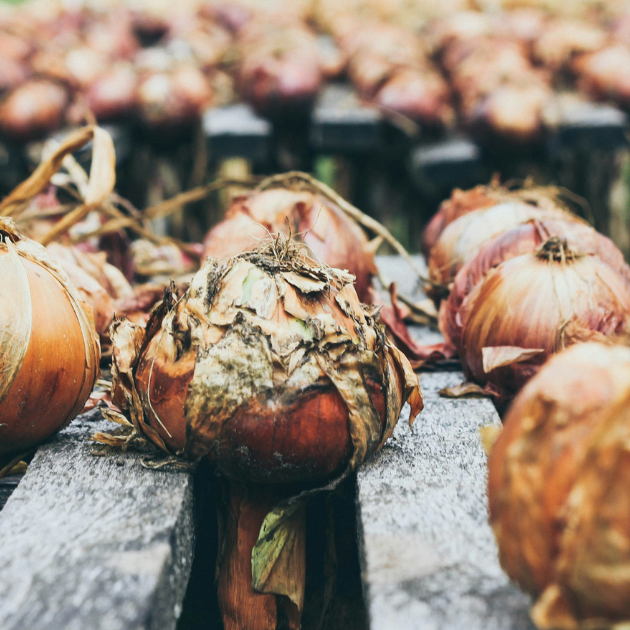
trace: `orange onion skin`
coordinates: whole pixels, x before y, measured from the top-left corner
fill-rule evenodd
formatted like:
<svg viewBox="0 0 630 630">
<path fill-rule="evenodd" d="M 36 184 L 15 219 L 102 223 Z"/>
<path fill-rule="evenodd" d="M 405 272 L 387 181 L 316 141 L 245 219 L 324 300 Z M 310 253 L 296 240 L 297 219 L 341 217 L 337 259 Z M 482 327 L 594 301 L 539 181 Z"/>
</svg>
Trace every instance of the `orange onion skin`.
<svg viewBox="0 0 630 630">
<path fill-rule="evenodd" d="M 578 621 L 597 618 L 601 627 L 609 627 L 605 620 L 618 621 L 630 618 L 629 596 L 630 582 L 622 568 L 627 567 L 629 534 L 627 485 L 630 473 L 627 449 L 630 390 L 630 349 L 590 342 L 576 345 L 553 357 L 518 395 L 505 418 L 504 427 L 490 453 L 488 483 L 490 519 L 498 544 L 501 564 L 507 574 L 525 590 L 539 599 L 533 611 L 534 620 L 540 629 L 578 627 Z M 554 608 L 553 601 L 564 600 L 564 606 Z M 558 611 L 564 619 L 554 618 Z"/>
<path fill-rule="evenodd" d="M 339 394 L 330 383 L 323 383 L 309 391 L 301 391 L 299 396 L 281 395 L 272 401 L 254 398 L 239 409 L 226 425 L 216 446 L 209 454 L 209 460 L 217 469 L 231 478 L 247 482 L 255 479 L 257 483 L 305 482 L 325 478 L 342 471 L 350 459 L 353 447 L 349 429 L 347 407 Z M 168 447 L 174 451 L 182 451 L 186 444 L 186 420 L 184 414 L 187 390 L 194 373 L 196 353 L 185 355 L 173 364 L 166 355 L 159 356 L 159 335 L 150 342 L 145 355 L 140 360 L 136 374 L 136 382 L 141 395 L 151 400 L 150 421 Z M 373 403 L 383 422 L 385 417 L 384 396 L 379 384 L 370 383 Z"/>
<path fill-rule="evenodd" d="M 60 84 L 42 79 L 33 79 L 23 84 L 12 91 L 0 105 L 0 133 L 11 140 L 23 142 L 37 138 L 54 130 L 62 124 L 65 111 L 69 101 L 66 89 Z"/>
<path fill-rule="evenodd" d="M 426 258 L 446 227 L 455 220 L 466 213 L 496 205 L 499 193 L 490 186 L 480 185 L 468 190 L 463 190 L 456 188 L 452 193 L 450 198 L 442 202 L 435 214 L 424 229 L 421 242 L 421 250 Z"/>
<path fill-rule="evenodd" d="M 630 288 L 630 269 L 625 262 L 623 255 L 611 240 L 584 223 L 557 218 L 550 217 L 531 220 L 508 231 L 486 244 L 474 258 L 463 266 L 457 274 L 447 300 L 441 302 L 439 316 L 439 327 L 447 342 L 455 347 L 459 344 L 462 326 L 459 311 L 466 297 L 488 272 L 506 260 L 535 251 L 547 239 L 554 236 L 565 238 L 569 246 L 585 253 L 597 255 L 625 278 Z"/>
<path fill-rule="evenodd" d="M 482 385 L 491 385 L 499 394 L 500 398 L 509 399 L 534 375 L 549 356 L 573 342 L 573 336 L 583 341 L 585 337 L 596 335 L 613 336 L 630 332 L 630 296 L 627 280 L 609 265 L 595 255 L 582 255 L 575 260 L 563 263 L 553 260 L 542 260 L 536 252 L 509 259 L 490 271 L 465 299 L 460 310 L 462 329 L 458 351 L 467 377 Z M 484 348 L 513 347 L 541 351 L 534 356 L 486 371 L 483 362 Z"/>
<path fill-rule="evenodd" d="M 211 256 L 218 258 L 229 257 L 254 248 L 270 234 L 288 234 L 289 227 L 295 240 L 300 240 L 310 248 L 315 258 L 332 267 L 346 269 L 356 277 L 355 288 L 360 299 L 366 303 L 370 302 L 369 291 L 376 270 L 373 253 L 367 250 L 368 240 L 361 228 L 332 202 L 309 192 L 300 192 L 283 189 L 276 189 L 237 198 L 228 209 L 224 220 L 209 231 L 204 240 L 204 257 Z"/>
<path fill-rule="evenodd" d="M 0 454 L 17 453 L 30 449 L 62 428 L 80 411 L 88 398 L 98 374 L 98 343 L 95 336 L 89 341 L 92 354 L 91 371 L 86 375 L 86 346 L 79 321 L 65 290 L 59 282 L 41 266 L 30 260 L 23 260 L 29 282 L 32 305 L 32 328 L 27 350 L 18 373 L 6 396 L 0 403 Z M 91 308 L 84 304 L 86 310 L 91 320 Z"/>
</svg>

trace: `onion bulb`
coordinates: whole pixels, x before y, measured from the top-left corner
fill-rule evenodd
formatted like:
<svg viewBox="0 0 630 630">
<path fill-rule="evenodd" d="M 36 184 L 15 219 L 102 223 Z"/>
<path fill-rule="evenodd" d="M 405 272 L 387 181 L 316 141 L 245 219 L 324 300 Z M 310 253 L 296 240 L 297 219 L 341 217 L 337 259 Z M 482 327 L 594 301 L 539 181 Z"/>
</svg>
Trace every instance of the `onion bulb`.
<svg viewBox="0 0 630 630">
<path fill-rule="evenodd" d="M 278 538 L 269 538 L 295 560 L 288 563 L 280 585 L 273 576 L 277 566 L 264 565 L 273 575 L 261 584 L 258 556 L 252 552 L 264 515 L 272 508 L 263 499 L 275 484 L 297 483 L 321 484 L 359 465 L 391 435 L 405 400 L 411 404 L 412 418 L 423 408 L 417 378 L 404 357 L 386 338 L 381 324 L 360 304 L 348 274 L 310 261 L 298 245 L 278 239 L 255 250 L 224 260 L 208 258 L 183 297 L 174 303 L 169 294 L 144 329 L 124 320 L 113 324 L 113 402 L 128 412 L 136 428 L 163 449 L 197 460 L 204 457 L 232 482 L 229 502 L 235 502 L 227 526 L 225 557 L 219 573 L 219 601 L 227 630 L 245 627 L 276 628 L 277 593 L 291 601 L 292 628 L 298 628 L 304 590 L 304 549 L 289 551 Z M 287 540 L 303 540 L 303 519 L 293 520 L 295 507 L 281 517 L 291 532 Z M 248 490 L 241 492 L 236 482 L 247 484 Z"/>
<path fill-rule="evenodd" d="M 58 83 L 43 79 L 32 79 L 13 90 L 0 104 L 0 134 L 12 140 L 22 142 L 34 139 L 53 131 L 62 124 L 65 111 L 69 101 L 68 93 L 65 87 Z"/>
<path fill-rule="evenodd" d="M 468 190 L 454 189 L 449 199 L 442 202 L 435 214 L 424 229 L 421 244 L 421 251 L 427 257 L 445 228 L 459 217 L 472 211 L 497 205 L 500 200 L 501 190 L 491 186 L 480 185 Z"/>
<path fill-rule="evenodd" d="M 11 219 L 0 219 L 0 269 L 5 297 L 0 306 L 0 458 L 27 451 L 65 426 L 81 411 L 92 390 L 98 374 L 100 350 L 90 307 L 82 302 L 63 271 L 56 265 L 43 247 L 17 233 Z"/>
<path fill-rule="evenodd" d="M 465 298 L 490 270 L 507 260 L 525 254 L 533 252 L 541 246 L 543 242 L 554 236 L 564 238 L 572 249 L 576 249 L 584 253 L 597 255 L 622 275 L 630 283 L 630 269 L 626 263 L 621 252 L 610 239 L 600 234 L 587 224 L 575 221 L 568 221 L 563 218 L 549 218 L 533 219 L 506 232 L 487 243 L 473 259 L 462 267 L 456 276 L 448 298 L 440 304 L 439 326 L 448 343 L 456 347 L 459 343 L 461 332 L 461 321 L 459 310 Z"/>
<path fill-rule="evenodd" d="M 355 288 L 361 300 L 368 302 L 372 276 L 376 271 L 373 252 L 363 230 L 332 201 L 309 191 L 290 190 L 285 188 L 276 188 L 236 198 L 226 213 L 225 219 L 209 231 L 204 241 L 204 256 L 227 257 L 252 249 L 270 234 L 292 235 L 308 246 L 315 257 L 331 267 L 346 269 L 356 277 Z"/>
<path fill-rule="evenodd" d="M 47 249 L 56 262 L 63 270 L 76 288 L 81 299 L 92 308 L 96 330 L 100 337 L 102 345 L 108 345 L 109 337 L 108 332 L 116 311 L 116 305 L 117 301 L 131 296 L 132 290 L 124 275 L 115 267 L 107 262 L 105 252 L 93 253 L 84 252 L 75 247 L 62 245 L 58 243 L 50 243 Z"/>
<path fill-rule="evenodd" d="M 557 207 L 542 208 L 519 200 L 505 202 L 464 214 L 446 227 L 431 250 L 428 261 L 429 277 L 435 283 L 449 286 L 463 265 L 474 258 L 484 245 L 506 231 L 528 220 L 553 215 L 570 220 L 580 221 L 577 217 Z"/>
<path fill-rule="evenodd" d="M 627 446 L 630 439 L 630 350 L 624 347 L 585 343 L 573 346 L 550 360 L 515 399 L 489 458 L 489 499 L 491 523 L 498 542 L 501 563 L 506 572 L 525 590 L 537 598 L 531 617 L 542 630 L 573 630 L 577 628 L 604 628 L 630 621 L 630 523 L 628 519 L 630 466 Z"/>
<path fill-rule="evenodd" d="M 630 332 L 630 292 L 627 279 L 597 256 L 573 250 L 561 239 L 552 236 L 535 252 L 515 257 L 493 268 L 465 299 L 460 309 L 461 335 L 459 354 L 467 376 L 481 385 L 485 385 L 502 399 L 507 399 L 518 391 L 550 355 L 575 342 L 623 334 Z"/>
</svg>

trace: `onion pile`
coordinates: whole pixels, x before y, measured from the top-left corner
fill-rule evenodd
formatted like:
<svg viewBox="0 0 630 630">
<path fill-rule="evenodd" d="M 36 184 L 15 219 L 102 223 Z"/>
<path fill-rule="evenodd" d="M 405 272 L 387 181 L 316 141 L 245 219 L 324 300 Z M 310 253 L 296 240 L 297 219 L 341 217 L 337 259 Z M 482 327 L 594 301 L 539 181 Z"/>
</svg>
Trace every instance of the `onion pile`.
<svg viewBox="0 0 630 630">
<path fill-rule="evenodd" d="M 490 454 L 488 487 L 491 523 L 499 545 L 500 561 L 507 574 L 537 599 L 531 615 L 541 630 L 567 630 L 621 626 L 630 621 L 630 541 L 628 476 L 630 471 L 627 445 L 630 438 L 630 349 L 586 342 L 570 348 L 551 359 L 517 397 L 505 419 L 505 425 Z"/>
<path fill-rule="evenodd" d="M 464 300 L 458 314 L 461 321 L 460 356 L 467 376 L 504 400 L 513 396 L 552 354 L 573 343 L 589 339 L 630 333 L 630 286 L 627 278 L 597 256 L 575 250 L 559 237 L 553 237 L 543 243 L 536 252 L 521 255 L 502 263 L 487 273 Z"/>
<path fill-rule="evenodd" d="M 417 378 L 402 354 L 388 342 L 373 313 L 361 306 L 348 274 L 309 261 L 301 247 L 279 238 L 254 250 L 226 260 L 208 258 L 183 297 L 175 302 L 169 294 L 145 329 L 123 320 L 113 324 L 113 401 L 127 413 L 136 429 L 166 451 L 194 459 L 207 458 L 218 471 L 232 481 L 227 501 L 233 508 L 227 523 L 224 554 L 219 571 L 219 600 L 226 628 L 275 628 L 279 614 L 288 618 L 290 628 L 298 628 L 304 593 L 304 512 L 299 501 L 286 504 L 265 517 L 279 499 L 294 491 L 280 483 L 322 484 L 358 466 L 390 436 L 405 401 L 411 402 L 413 419 L 423 406 Z M 269 519 L 291 532 L 283 539 L 272 538 L 280 553 L 267 557 Z M 283 546 L 282 540 L 297 541 L 291 550 Z"/>
<path fill-rule="evenodd" d="M 439 20 L 431 28 L 431 34 L 444 71 L 448 74 L 452 90 L 456 93 L 459 113 L 465 127 L 485 143 L 499 142 L 514 145 L 525 145 L 542 140 L 545 129 L 544 111 L 553 96 L 550 73 L 534 66 L 525 45 L 511 38 L 504 28 L 499 28 L 492 16 L 472 13 L 463 13 Z"/>
<path fill-rule="evenodd" d="M 68 424 L 82 409 L 92 390 L 98 375 L 100 350 L 90 307 L 84 304 L 63 271 L 56 265 L 43 247 L 17 233 L 11 220 L 0 218 L 0 265 L 5 297 L 0 305 L 0 419 L 0 468 L 13 457 L 24 453 Z"/>
<path fill-rule="evenodd" d="M 355 221 L 349 217 L 331 200 L 308 190 L 291 189 L 283 187 L 260 191 L 236 198 L 226 212 L 225 219 L 209 231 L 204 241 L 204 255 L 220 258 L 232 256 L 255 247 L 270 234 L 291 235 L 308 246 L 315 258 L 330 266 L 347 270 L 356 277 L 355 287 L 361 301 L 370 302 L 369 293 L 372 277 L 376 272 L 373 249 L 363 231 Z"/>
<path fill-rule="evenodd" d="M 360 95 L 385 111 L 392 111 L 429 127 L 442 128 L 453 122 L 454 117 L 448 86 L 431 61 L 427 50 L 414 32 L 409 29 L 380 22 L 369 23 L 355 18 L 342 21 L 336 27 L 337 43 L 348 61 L 347 74 Z"/>
</svg>

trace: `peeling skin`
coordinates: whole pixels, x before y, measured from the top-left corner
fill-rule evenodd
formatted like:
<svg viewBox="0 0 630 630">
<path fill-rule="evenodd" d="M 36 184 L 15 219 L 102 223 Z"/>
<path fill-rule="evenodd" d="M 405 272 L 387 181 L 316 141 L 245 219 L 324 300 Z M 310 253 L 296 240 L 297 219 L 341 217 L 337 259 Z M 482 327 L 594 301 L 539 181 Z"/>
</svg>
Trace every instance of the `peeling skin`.
<svg viewBox="0 0 630 630">
<path fill-rule="evenodd" d="M 129 381 L 118 378 L 114 389 L 122 387 L 127 393 L 118 397 L 126 406 L 135 405 L 136 425 L 163 448 L 196 460 L 207 455 L 221 473 L 248 482 L 297 482 L 325 480 L 347 468 L 354 468 L 380 447 L 393 429 L 406 399 L 413 403 L 413 418 L 423 406 L 417 379 L 403 356 L 388 343 L 381 326 L 359 302 L 349 274 L 309 261 L 300 247 L 280 239 L 226 261 L 208 259 L 193 280 L 188 292 L 169 309 L 163 309 L 148 330 L 135 359 L 126 362 Z M 113 343 L 124 343 L 122 326 Z M 114 353 L 115 364 L 121 353 Z"/>
</svg>

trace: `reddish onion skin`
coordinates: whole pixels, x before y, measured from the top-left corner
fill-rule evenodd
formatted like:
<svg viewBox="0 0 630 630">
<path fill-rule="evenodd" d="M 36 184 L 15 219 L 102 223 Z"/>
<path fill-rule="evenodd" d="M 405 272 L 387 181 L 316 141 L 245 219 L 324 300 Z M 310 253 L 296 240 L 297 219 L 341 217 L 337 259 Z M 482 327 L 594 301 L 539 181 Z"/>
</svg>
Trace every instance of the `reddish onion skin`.
<svg viewBox="0 0 630 630">
<path fill-rule="evenodd" d="M 622 335 L 630 332 L 630 296 L 627 279 L 597 256 L 577 253 L 571 258 L 572 251 L 557 238 L 546 242 L 537 252 L 510 259 L 493 269 L 475 287 L 463 302 L 460 312 L 462 331 L 458 351 L 467 377 L 482 385 L 488 385 L 504 400 L 508 400 L 534 375 L 549 356 L 566 346 L 589 337 Z M 484 348 L 510 347 L 539 352 L 529 357 L 521 358 L 486 371 L 484 367 Z"/>
<path fill-rule="evenodd" d="M 449 287 L 461 267 L 476 256 L 482 247 L 493 239 L 516 226 L 531 219 L 553 216 L 563 217 L 567 220 L 581 221 L 578 217 L 558 208 L 542 208 L 517 200 L 511 200 L 485 208 L 466 213 L 451 223 L 444 229 L 431 251 L 428 261 L 429 275 L 432 281 Z"/>
<path fill-rule="evenodd" d="M 66 89 L 58 83 L 41 79 L 33 79 L 12 91 L 0 105 L 0 133 L 11 140 L 23 142 L 43 136 L 59 127 L 62 123 L 69 98 Z"/>
<path fill-rule="evenodd" d="M 630 50 L 624 45 L 613 45 L 592 53 L 580 56 L 573 65 L 578 77 L 578 87 L 589 94 L 598 99 L 611 99 L 623 107 L 628 107 L 630 103 Z"/>
<path fill-rule="evenodd" d="M 90 85 L 85 94 L 85 99 L 89 108 L 99 121 L 105 121 L 116 120 L 135 113 L 136 105 L 136 97 L 137 75 L 130 66 L 123 65 L 111 68 Z"/>
<path fill-rule="evenodd" d="M 490 453 L 488 484 L 490 519 L 498 544 L 501 564 L 509 576 L 525 590 L 539 599 L 531 613 L 538 628 L 576 629 L 583 621 L 585 627 L 608 627 L 630 617 L 630 582 L 627 571 L 630 534 L 627 487 L 630 470 L 627 452 L 630 391 L 630 350 L 624 347 L 585 342 L 571 347 L 550 360 L 516 398 L 505 419 L 504 428 Z M 589 625 L 594 618 L 598 623 Z"/>
<path fill-rule="evenodd" d="M 626 263 L 621 252 L 610 239 L 600 234 L 589 226 L 580 222 L 569 221 L 559 218 L 543 218 L 529 221 L 506 232 L 486 244 L 472 260 L 463 266 L 457 274 L 448 298 L 441 303 L 439 317 L 439 326 L 448 343 L 455 347 L 459 344 L 461 333 L 461 321 L 459 310 L 465 298 L 490 270 L 507 260 L 525 254 L 533 252 L 547 239 L 554 236 L 564 238 L 570 247 L 588 254 L 596 255 L 620 273 L 630 285 L 630 269 Z"/>
<path fill-rule="evenodd" d="M 224 220 L 209 231 L 204 240 L 204 255 L 219 258 L 229 257 L 254 248 L 270 234 L 288 234 L 289 229 L 294 237 L 307 245 L 317 259 L 335 268 L 346 269 L 356 277 L 355 288 L 362 302 L 370 303 L 369 290 L 376 270 L 373 253 L 369 250 L 367 237 L 360 227 L 332 202 L 309 192 L 274 189 L 237 198 L 228 209 Z"/>
<path fill-rule="evenodd" d="M 89 396 L 98 373 L 98 343 L 95 336 L 89 340 L 84 339 L 79 321 L 64 287 L 45 268 L 30 260 L 23 259 L 29 285 L 32 304 L 32 327 L 27 350 L 16 377 L 0 404 L 0 455 L 23 452 L 35 446 L 65 426 L 80 410 Z M 86 340 L 92 355 L 90 372 L 86 374 Z M 89 306 L 83 305 L 91 320 L 91 310 Z M 0 249 L 0 256 L 8 255 Z"/>
<path fill-rule="evenodd" d="M 490 186 L 480 185 L 468 190 L 454 189 L 450 198 L 442 202 L 435 214 L 424 229 L 421 242 L 421 251 L 427 257 L 443 231 L 452 222 L 466 213 L 496 205 L 499 199 L 500 192 Z"/>
</svg>

